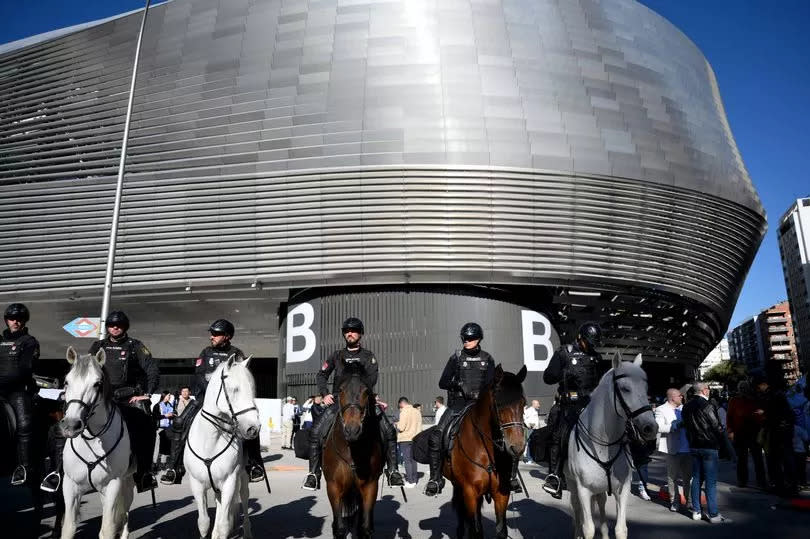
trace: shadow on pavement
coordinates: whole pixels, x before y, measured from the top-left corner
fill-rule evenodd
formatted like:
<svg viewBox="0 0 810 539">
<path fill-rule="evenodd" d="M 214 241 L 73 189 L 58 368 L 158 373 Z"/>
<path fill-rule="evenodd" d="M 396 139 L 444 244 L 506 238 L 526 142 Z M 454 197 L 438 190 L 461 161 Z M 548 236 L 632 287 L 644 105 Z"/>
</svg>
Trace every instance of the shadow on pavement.
<svg viewBox="0 0 810 539">
<path fill-rule="evenodd" d="M 151 502 L 147 505 L 136 507 L 129 512 L 129 531 L 132 536 L 153 538 L 162 537 L 193 537 L 197 535 L 196 524 L 196 511 L 185 514 L 168 522 L 156 524 L 151 530 L 141 535 L 141 530 L 149 527 L 161 517 L 182 507 L 195 507 L 191 495 L 181 499 L 163 500 L 158 499 L 156 508 L 152 509 Z M 77 538 L 90 537 L 98 537 L 102 516 L 97 516 L 80 522 L 76 534 Z M 183 532 L 189 531 L 191 533 L 179 533 L 180 528 L 178 523 L 187 515 L 191 515 L 192 526 L 188 528 L 182 527 Z M 149 496 L 148 493 L 136 494 L 136 499 L 140 496 Z M 99 494 L 90 494 L 95 497 Z"/>
<path fill-rule="evenodd" d="M 282 459 L 283 455 L 281 454 L 265 454 L 267 455 L 262 458 L 264 463 L 276 461 Z"/>
<path fill-rule="evenodd" d="M 402 505 L 395 496 L 390 494 L 382 496 L 382 499 L 377 501 L 375 507 L 375 538 L 390 539 L 388 538 L 412 539 L 409 528 L 409 524 L 408 520 L 398 513 Z M 378 522 L 385 522 L 381 527 Z"/>
<path fill-rule="evenodd" d="M 258 532 L 263 529 L 262 535 L 268 530 L 272 530 L 271 537 L 303 537 L 312 538 L 330 535 L 323 532 L 325 517 L 317 517 L 310 514 L 316 502 L 314 494 L 292 501 L 286 504 L 272 506 L 260 513 L 251 515 L 251 523 L 256 535 L 261 536 Z"/>
</svg>

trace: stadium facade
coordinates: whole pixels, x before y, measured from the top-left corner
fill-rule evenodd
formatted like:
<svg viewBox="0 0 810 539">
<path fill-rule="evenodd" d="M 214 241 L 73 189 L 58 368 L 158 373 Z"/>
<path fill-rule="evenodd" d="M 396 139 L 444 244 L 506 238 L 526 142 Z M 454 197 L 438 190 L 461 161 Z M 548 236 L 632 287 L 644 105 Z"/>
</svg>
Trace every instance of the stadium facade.
<svg viewBox="0 0 810 539">
<path fill-rule="evenodd" d="M 224 316 L 237 324 L 236 343 L 261 358 L 279 358 L 279 390 L 304 396 L 328 351 L 340 344 L 339 323 L 347 315 L 363 317 L 381 365 L 380 394 L 389 401 L 403 394 L 428 404 L 462 322 L 478 319 L 486 329 L 485 347 L 510 370 L 529 365 L 528 394 L 549 395 L 539 376 L 554 347 L 570 340 L 580 322 L 596 319 L 605 330 L 605 353 L 644 354 L 652 380 L 660 386 L 689 375 L 723 336 L 741 286 L 765 230 L 765 215 L 728 126 L 714 73 L 700 51 L 674 26 L 641 4 L 626 0 L 590 1 L 514 0 L 501 2 L 390 0 L 325 1 L 173 0 L 149 10 L 136 89 L 111 307 L 125 309 L 133 320 L 132 333 L 148 343 L 158 358 L 191 358 L 205 345 L 207 323 Z M 43 342 L 43 357 L 58 358 L 72 340 L 60 327 L 77 315 L 97 316 L 104 277 L 106 250 L 129 81 L 141 12 L 0 47 L 0 244 L 0 300 L 28 302 L 33 313 L 32 332 Z"/>
</svg>

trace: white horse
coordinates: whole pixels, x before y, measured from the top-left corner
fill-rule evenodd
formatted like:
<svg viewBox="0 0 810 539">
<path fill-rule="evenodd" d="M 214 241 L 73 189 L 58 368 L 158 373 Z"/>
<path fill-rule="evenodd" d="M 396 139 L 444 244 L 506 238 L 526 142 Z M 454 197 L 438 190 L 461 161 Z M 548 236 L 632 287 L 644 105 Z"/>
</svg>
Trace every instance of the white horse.
<svg viewBox="0 0 810 539">
<path fill-rule="evenodd" d="M 232 355 L 227 361 L 221 363 L 212 374 L 206 391 L 202 408 L 193 421 L 187 438 L 184 462 L 198 510 L 198 527 L 201 538 L 207 537 L 210 526 L 207 495 L 208 489 L 213 489 L 216 497 L 216 514 L 211 539 L 226 539 L 229 535 L 232 524 L 236 517 L 240 500 L 243 513 L 243 531 L 245 539 L 252 537 L 248 514 L 249 480 L 245 469 L 241 439 L 251 439 L 258 436 L 260 428 L 258 412 L 254 402 L 255 384 L 252 376 L 247 367 L 249 359 L 237 363 Z"/>
<path fill-rule="evenodd" d="M 598 511 L 598 524 L 603 538 L 608 538 L 608 527 L 605 516 L 605 505 L 607 496 L 615 493 L 617 508 L 616 539 L 627 539 L 626 509 L 630 491 L 632 468 L 627 446 L 630 435 L 640 440 L 652 440 L 656 437 L 657 427 L 647 395 L 647 377 L 641 366 L 641 354 L 637 355 L 633 362 L 622 362 L 618 353 L 613 360 L 612 369 L 605 374 L 591 396 L 591 400 L 581 414 L 569 437 L 568 455 L 565 472 L 571 494 L 575 537 L 589 539 L 594 538 L 596 525 L 594 518 Z"/>
<path fill-rule="evenodd" d="M 62 487 L 65 505 L 65 512 L 61 535 L 62 539 L 74 538 L 82 495 L 95 489 L 101 494 L 103 510 L 100 539 L 128 538 L 128 514 L 134 495 L 134 461 L 131 457 L 130 438 L 122 415 L 112 400 L 112 392 L 107 374 L 102 368 L 106 359 L 104 349 L 99 350 L 95 355 L 85 354 L 79 356 L 73 347 L 68 347 L 66 358 L 72 367 L 65 380 L 65 415 L 61 422 L 62 431 L 68 439 L 63 452 L 64 478 Z"/>
</svg>

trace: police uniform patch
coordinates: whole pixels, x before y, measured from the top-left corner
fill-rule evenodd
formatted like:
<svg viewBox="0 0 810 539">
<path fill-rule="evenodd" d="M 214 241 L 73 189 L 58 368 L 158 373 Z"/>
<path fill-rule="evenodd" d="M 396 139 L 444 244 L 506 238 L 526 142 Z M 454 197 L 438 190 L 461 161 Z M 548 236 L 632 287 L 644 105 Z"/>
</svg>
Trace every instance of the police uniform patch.
<svg viewBox="0 0 810 539">
<path fill-rule="evenodd" d="M 11 351 L 16 350 L 16 345 L 12 345 L 11 350 L 13 350 Z"/>
<path fill-rule="evenodd" d="M 146 354 L 147 355 L 151 355 L 151 353 L 149 349 L 145 346 L 143 346 L 142 349 L 142 353 Z"/>
<path fill-rule="evenodd" d="M 372 356 L 371 363 L 374 364 L 376 363 L 376 359 L 373 357 Z"/>
<path fill-rule="evenodd" d="M 572 359 L 571 363 L 573 364 L 571 365 L 577 365 L 577 363 L 578 363 L 576 359 Z"/>
<path fill-rule="evenodd" d="M 465 369 L 468 365 L 467 361 L 465 361 L 462 363 L 462 367 L 465 367 Z"/>
<path fill-rule="evenodd" d="M 321 368 L 323 370 L 327 370 L 328 368 L 328 362 L 324 362 Z"/>
<path fill-rule="evenodd" d="M 215 359 L 211 358 L 209 360 L 209 366 L 214 366 L 214 360 Z"/>
<path fill-rule="evenodd" d="M 123 351 L 121 351 L 121 356 L 126 356 L 126 351 L 121 350 Z"/>
<path fill-rule="evenodd" d="M 197 367 L 201 366 L 203 362 L 202 358 L 197 358 L 195 364 L 196 368 Z"/>
</svg>

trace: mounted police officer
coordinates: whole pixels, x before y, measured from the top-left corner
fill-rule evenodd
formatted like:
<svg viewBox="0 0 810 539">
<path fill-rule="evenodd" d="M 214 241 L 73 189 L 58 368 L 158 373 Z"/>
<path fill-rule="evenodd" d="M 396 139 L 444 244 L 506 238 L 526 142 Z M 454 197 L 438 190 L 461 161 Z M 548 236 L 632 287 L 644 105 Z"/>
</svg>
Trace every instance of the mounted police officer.
<svg viewBox="0 0 810 539">
<path fill-rule="evenodd" d="M 495 360 L 489 353 L 481 349 L 480 344 L 484 336 L 481 326 L 473 322 L 463 324 L 460 333 L 462 348 L 449 357 L 439 382 L 439 387 L 448 391 L 448 412 L 443 413 L 438 425 L 429 433 L 428 444 L 430 455 L 430 477 L 425 489 L 425 495 L 435 496 L 443 490 L 444 482 L 441 471 L 442 457 L 442 437 L 448 425 L 473 403 L 478 399 L 479 395 L 493 384 L 495 369 Z"/>
<path fill-rule="evenodd" d="M 569 434 L 579 415 L 589 401 L 591 392 L 595 389 L 608 366 L 603 364 L 601 355 L 596 351 L 596 347 L 601 345 L 601 329 L 597 324 L 589 322 L 580 326 L 575 344 L 560 347 L 553 356 L 543 376 L 544 384 L 558 384 L 559 403 L 549 413 L 551 436 L 551 444 L 549 450 L 549 474 L 542 489 L 558 499 L 562 497 L 563 483 L 562 471 L 567 449 Z"/>
<path fill-rule="evenodd" d="M 211 345 L 202 350 L 195 362 L 195 378 L 193 392 L 195 399 L 188 404 L 182 414 L 175 419 L 172 427 L 175 431 L 171 444 L 171 454 L 166 471 L 160 479 L 163 484 L 180 483 L 184 474 L 183 459 L 185 444 L 192 421 L 202 407 L 206 390 L 212 374 L 219 364 L 228 360 L 231 355 L 237 362 L 246 359 L 244 353 L 230 342 L 236 331 L 230 320 L 217 319 L 209 327 Z M 246 469 L 251 482 L 261 481 L 265 478 L 258 436 L 251 440 L 243 440 L 243 447 L 247 460 Z"/>
<path fill-rule="evenodd" d="M 32 376 L 38 367 L 39 353 L 39 342 L 29 334 L 26 325 L 31 316 L 25 304 L 13 303 L 5 309 L 4 318 L 7 328 L 3 330 L 0 346 L 0 396 L 4 397 L 13 409 L 16 420 L 17 452 L 17 465 L 12 475 L 11 485 L 23 485 L 27 480 L 31 464 L 33 424 L 33 395 L 38 391 Z"/>
<path fill-rule="evenodd" d="M 158 364 L 147 347 L 140 341 L 129 336 L 130 321 L 123 311 L 111 311 L 105 320 L 106 334 L 105 338 L 94 342 L 89 349 L 89 354 L 94 354 L 103 348 L 107 359 L 104 367 L 108 375 L 115 399 L 126 422 L 137 464 L 137 470 L 134 477 L 138 492 L 143 492 L 157 486 L 151 471 L 151 466 L 155 440 L 155 426 L 151 416 L 150 395 L 158 391 L 160 378 Z"/>
<path fill-rule="evenodd" d="M 360 319 L 352 317 L 345 320 L 341 328 L 346 344 L 345 348 L 333 352 L 322 366 L 316 377 L 318 388 L 326 408 L 309 430 L 309 472 L 302 487 L 307 490 L 316 490 L 320 487 L 321 466 L 321 442 L 331 426 L 338 412 L 335 399 L 343 377 L 343 371 L 346 365 L 359 362 L 364 368 L 366 373 L 366 383 L 373 393 L 378 377 L 378 365 L 373 353 L 359 344 L 364 332 L 364 326 Z M 384 414 L 378 410 L 377 415 L 385 449 L 389 487 L 404 486 L 404 481 L 397 468 L 396 430 Z M 332 393 L 328 389 L 328 380 L 333 371 L 335 372 Z"/>
</svg>

